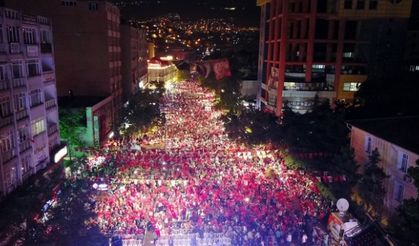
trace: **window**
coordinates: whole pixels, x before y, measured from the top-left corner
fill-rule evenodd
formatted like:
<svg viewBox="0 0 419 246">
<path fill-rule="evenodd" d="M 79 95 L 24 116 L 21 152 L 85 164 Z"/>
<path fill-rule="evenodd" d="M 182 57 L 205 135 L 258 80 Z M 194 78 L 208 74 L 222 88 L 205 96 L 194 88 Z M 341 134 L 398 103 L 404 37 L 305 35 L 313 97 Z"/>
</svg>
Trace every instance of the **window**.
<svg viewBox="0 0 419 246">
<path fill-rule="evenodd" d="M 8 97 L 4 97 L 0 98 L 0 113 L 2 117 L 6 117 L 10 115 L 11 115 L 11 109 L 10 98 Z"/>
<path fill-rule="evenodd" d="M 19 129 L 18 130 L 18 135 L 19 133 L 18 137 L 19 143 L 22 143 L 28 140 L 29 138 L 28 128 L 24 127 Z"/>
<path fill-rule="evenodd" d="M 92 11 L 97 11 L 98 9 L 98 3 L 94 2 L 89 2 L 88 7 L 89 5 L 89 10 Z"/>
<path fill-rule="evenodd" d="M 398 169 L 403 172 L 405 173 L 407 172 L 408 162 L 408 155 L 404 153 L 400 153 L 402 154 L 399 154 L 398 163 Z"/>
<path fill-rule="evenodd" d="M 359 87 L 360 83 L 358 82 L 345 82 L 343 86 L 343 91 L 348 92 L 354 92 L 359 90 Z"/>
<path fill-rule="evenodd" d="M 344 9 L 352 9 L 352 0 L 345 0 L 344 3 Z"/>
<path fill-rule="evenodd" d="M 10 132 L 6 135 L 1 137 L 0 140 L 0 151 L 1 153 L 5 153 L 14 149 L 14 147 L 13 132 Z"/>
<path fill-rule="evenodd" d="M 26 107 L 26 97 L 24 93 L 19 93 L 21 94 L 15 95 L 15 107 L 17 111 L 20 111 L 25 109 Z"/>
<path fill-rule="evenodd" d="M 404 185 L 402 183 L 396 182 L 395 185 L 395 200 L 399 202 L 402 202 L 404 193 Z"/>
<path fill-rule="evenodd" d="M 357 0 L 357 2 L 356 9 L 361 10 L 363 10 L 365 7 L 365 0 Z"/>
<path fill-rule="evenodd" d="M 12 70 L 13 78 L 21 78 L 23 77 L 22 66 L 20 63 L 16 63 L 12 64 Z"/>
<path fill-rule="evenodd" d="M 46 30 L 41 30 L 41 41 L 42 43 L 46 43 L 50 44 L 51 42 L 50 36 L 50 32 Z"/>
<path fill-rule="evenodd" d="M 28 73 L 28 77 L 32 77 L 37 76 L 40 74 L 39 67 L 39 65 L 37 61 L 29 61 L 27 64 Z"/>
<path fill-rule="evenodd" d="M 3 43 L 3 28 L 1 24 L 0 27 L 0 43 Z"/>
<path fill-rule="evenodd" d="M 409 69 L 410 70 L 408 71 L 415 72 L 419 71 L 419 65 L 410 65 Z"/>
<path fill-rule="evenodd" d="M 19 27 L 15 26 L 9 26 L 7 32 L 7 36 L 9 44 L 10 43 L 18 43 L 20 42 L 19 31 Z"/>
<path fill-rule="evenodd" d="M 316 65 L 312 65 L 312 69 L 316 69 L 323 70 L 325 69 L 325 65 L 315 64 Z"/>
<path fill-rule="evenodd" d="M 372 149 L 372 141 L 371 137 L 367 137 L 366 139 L 365 146 L 365 151 L 370 154 Z"/>
<path fill-rule="evenodd" d="M 36 30 L 32 28 L 25 28 L 23 29 L 23 33 L 24 43 L 27 44 L 35 44 L 36 42 Z"/>
<path fill-rule="evenodd" d="M 78 3 L 74 0 L 63 0 L 61 2 L 63 7 L 64 6 L 76 6 L 77 4 Z"/>
<path fill-rule="evenodd" d="M 42 104 L 42 97 L 41 90 L 39 89 L 34 89 L 36 90 L 32 90 L 30 93 L 31 107 L 38 106 L 36 105 Z"/>
<path fill-rule="evenodd" d="M 372 10 L 376 10 L 378 6 L 378 0 L 369 0 L 369 9 Z"/>
<path fill-rule="evenodd" d="M 0 81 L 6 80 L 7 79 L 7 75 L 6 71 L 7 71 L 5 66 L 0 66 Z"/>
<path fill-rule="evenodd" d="M 45 120 L 41 118 L 33 121 L 32 122 L 32 135 L 35 136 L 36 136 L 45 131 Z"/>
</svg>

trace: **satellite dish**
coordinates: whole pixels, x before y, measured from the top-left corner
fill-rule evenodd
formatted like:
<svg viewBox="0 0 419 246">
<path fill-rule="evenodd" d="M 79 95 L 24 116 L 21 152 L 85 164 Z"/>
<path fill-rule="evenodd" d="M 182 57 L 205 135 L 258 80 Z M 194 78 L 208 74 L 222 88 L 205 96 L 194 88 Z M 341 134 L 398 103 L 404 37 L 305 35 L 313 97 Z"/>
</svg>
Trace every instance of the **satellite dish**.
<svg viewBox="0 0 419 246">
<path fill-rule="evenodd" d="M 342 213 L 346 212 L 349 208 L 349 203 L 346 199 L 342 198 L 338 200 L 336 204 L 338 210 Z"/>
</svg>

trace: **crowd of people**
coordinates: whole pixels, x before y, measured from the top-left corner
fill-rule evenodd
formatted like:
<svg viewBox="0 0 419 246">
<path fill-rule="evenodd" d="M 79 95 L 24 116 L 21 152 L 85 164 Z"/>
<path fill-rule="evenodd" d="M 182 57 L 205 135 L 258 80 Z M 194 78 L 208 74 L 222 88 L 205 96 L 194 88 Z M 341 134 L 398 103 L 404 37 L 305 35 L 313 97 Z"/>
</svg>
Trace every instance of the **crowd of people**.
<svg viewBox="0 0 419 246">
<path fill-rule="evenodd" d="M 328 213 L 330 203 L 322 198 L 316 186 L 317 179 L 303 172 L 287 169 L 284 164 L 282 153 L 269 144 L 257 146 L 246 146 L 228 138 L 224 131 L 223 124 L 220 118 L 221 112 L 213 107 L 215 98 L 213 93 L 205 90 L 193 81 L 187 81 L 176 85 L 163 96 L 161 107 L 166 119 L 165 124 L 159 130 L 137 139 L 127 139 L 113 143 L 113 147 L 96 152 L 89 163 L 91 168 L 105 168 L 112 161 L 112 167 L 116 169 L 115 175 L 102 177 L 101 181 L 93 181 L 106 183 L 106 189 L 94 193 L 96 218 L 86 223 L 100 227 L 103 233 L 113 235 L 130 236 L 143 240 L 151 233 L 157 245 L 192 245 L 203 245 L 198 243 L 206 238 L 213 240 L 207 245 L 324 245 L 324 233 L 319 223 Z M 185 235 L 179 244 L 179 235 Z"/>
</svg>

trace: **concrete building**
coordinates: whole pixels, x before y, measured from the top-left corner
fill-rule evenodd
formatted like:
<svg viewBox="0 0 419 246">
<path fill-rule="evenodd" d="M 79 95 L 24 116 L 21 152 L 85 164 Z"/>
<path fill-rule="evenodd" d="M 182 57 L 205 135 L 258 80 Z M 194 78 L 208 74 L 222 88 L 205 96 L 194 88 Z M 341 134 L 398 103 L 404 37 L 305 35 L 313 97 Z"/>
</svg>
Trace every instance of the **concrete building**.
<svg viewBox="0 0 419 246">
<path fill-rule="evenodd" d="M 27 15 L 15 10 L 0 7 L 0 199 L 12 191 L 32 175 L 45 168 L 54 160 L 54 156 L 60 148 L 55 70 L 51 24 L 50 20 L 41 16 Z"/>
<path fill-rule="evenodd" d="M 5 0 L 6 6 L 23 10 L 29 13 L 38 14 L 49 17 L 54 25 L 53 32 L 55 44 L 55 58 L 58 96 L 66 96 L 70 94 L 74 96 L 92 96 L 105 97 L 112 96 L 114 118 L 121 105 L 122 89 L 120 36 L 120 13 L 117 7 L 107 1 L 67 0 Z"/>
<path fill-rule="evenodd" d="M 355 152 L 355 159 L 361 166 L 367 163 L 370 154 L 376 147 L 380 155 L 381 160 L 380 165 L 389 177 L 385 182 L 386 194 L 384 204 L 388 212 L 393 212 L 396 207 L 405 199 L 413 197 L 417 197 L 417 191 L 411 178 L 407 176 L 407 171 L 409 167 L 415 167 L 417 159 L 419 161 L 419 117 L 404 117 L 402 118 L 371 119 L 348 122 L 351 127 L 351 146 Z"/>
<path fill-rule="evenodd" d="M 81 117 L 87 119 L 80 127 L 81 131 L 80 138 L 84 144 L 84 147 L 100 147 L 111 136 L 112 128 L 112 97 L 92 97 L 82 96 L 76 97 L 74 96 L 58 97 L 59 107 L 65 109 L 73 114 L 82 114 Z"/>
<path fill-rule="evenodd" d="M 175 81 L 177 76 L 177 71 L 178 71 L 175 65 L 170 61 L 163 60 L 158 58 L 153 58 L 148 61 L 148 83 L 153 82 L 166 82 Z"/>
<path fill-rule="evenodd" d="M 260 84 L 259 100 L 258 104 L 263 108 L 280 115 L 285 101 L 295 111 L 303 113 L 310 109 L 313 103 L 313 99 L 316 94 L 322 99 L 351 101 L 360 84 L 367 79 L 367 74 L 377 75 L 383 71 L 391 72 L 391 65 L 402 61 L 403 45 L 405 41 L 412 0 L 396 1 L 360 0 L 258 0 L 257 4 L 261 9 L 260 34 L 258 72 L 258 80 Z"/>
<path fill-rule="evenodd" d="M 146 38 L 146 32 L 137 28 L 125 24 L 121 26 L 121 38 L 122 60 L 122 73 L 123 95 L 126 101 L 129 96 L 134 94 L 138 91 L 141 86 L 145 85 L 147 81 L 147 74 L 148 44 Z"/>
</svg>

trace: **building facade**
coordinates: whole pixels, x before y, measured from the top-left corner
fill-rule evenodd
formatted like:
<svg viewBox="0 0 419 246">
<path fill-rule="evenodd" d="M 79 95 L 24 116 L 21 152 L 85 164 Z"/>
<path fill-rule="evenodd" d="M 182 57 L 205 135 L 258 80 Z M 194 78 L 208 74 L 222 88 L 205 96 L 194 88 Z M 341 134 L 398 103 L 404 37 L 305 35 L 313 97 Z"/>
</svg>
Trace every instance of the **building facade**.
<svg viewBox="0 0 419 246">
<path fill-rule="evenodd" d="M 373 74 L 382 72 L 401 60 L 400 52 L 403 47 L 399 45 L 404 42 L 412 1 L 408 0 L 401 1 L 355 0 L 258 0 L 257 4 L 261 9 L 258 79 L 260 83 L 260 91 L 258 97 L 258 104 L 263 108 L 280 115 L 285 102 L 295 111 L 303 113 L 311 108 L 315 94 L 322 99 L 351 101 L 360 84 L 367 79 L 367 74 Z"/>
<path fill-rule="evenodd" d="M 148 61 L 148 78 L 147 82 L 149 83 L 154 82 L 166 82 L 175 81 L 177 77 L 177 74 L 178 70 L 175 65 L 171 62 L 169 61 L 165 61 L 158 58 L 153 58 Z"/>
<path fill-rule="evenodd" d="M 129 96 L 135 94 L 139 90 L 140 86 L 146 84 L 147 78 L 147 65 L 148 53 L 147 55 L 148 44 L 146 38 L 146 31 L 127 25 L 121 25 L 121 38 L 122 60 L 122 71 L 123 93 L 125 99 L 127 100 Z"/>
<path fill-rule="evenodd" d="M 32 175 L 45 168 L 50 163 L 54 161 L 54 155 L 60 144 L 58 121 L 57 97 L 54 60 L 53 55 L 52 29 L 50 20 L 41 16 L 27 15 L 15 10 L 0 7 L 0 198 L 8 194 Z"/>
<path fill-rule="evenodd" d="M 69 95 L 78 96 L 92 96 L 105 97 L 112 96 L 114 119 L 121 105 L 122 95 L 121 55 L 120 34 L 120 13 L 117 7 L 106 1 L 68 0 L 5 0 L 6 6 L 26 11 L 33 14 L 39 14 L 50 18 L 54 26 L 53 31 L 55 46 L 55 58 L 58 96 L 65 96 Z"/>
<path fill-rule="evenodd" d="M 404 199 L 408 199 L 413 197 L 417 197 L 417 191 L 412 179 L 407 174 L 407 170 L 411 167 L 415 167 L 416 163 L 419 159 L 419 145 L 417 141 L 419 137 L 419 117 L 406 117 L 404 118 L 376 119 L 368 120 L 361 120 L 350 122 L 351 130 L 351 147 L 354 149 L 356 161 L 361 165 L 361 173 L 364 164 L 368 162 L 369 156 L 374 149 L 378 150 L 381 160 L 379 164 L 383 169 L 385 173 L 389 176 L 385 181 L 386 195 L 384 201 L 385 208 L 391 213 L 399 206 Z"/>
</svg>

